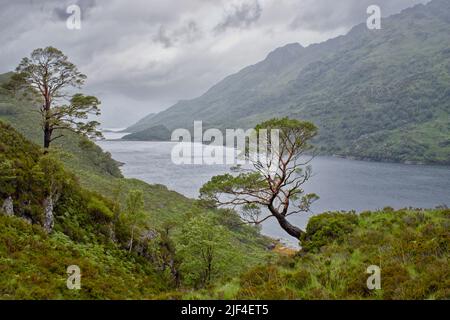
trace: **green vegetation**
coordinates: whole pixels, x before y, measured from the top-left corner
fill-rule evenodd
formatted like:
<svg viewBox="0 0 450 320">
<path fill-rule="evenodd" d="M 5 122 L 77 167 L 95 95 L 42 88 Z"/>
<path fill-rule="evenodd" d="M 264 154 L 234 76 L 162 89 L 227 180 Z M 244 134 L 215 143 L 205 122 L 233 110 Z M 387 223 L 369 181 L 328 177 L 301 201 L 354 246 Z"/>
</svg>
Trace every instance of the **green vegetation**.
<svg viewBox="0 0 450 320">
<path fill-rule="evenodd" d="M 169 286 L 170 282 L 163 278 L 163 274 L 155 272 L 155 267 L 136 255 L 127 256 L 121 248 L 123 244 L 120 239 L 112 242 L 114 227 L 123 228 L 125 224 L 120 221 L 113 223 L 113 203 L 100 195 L 83 189 L 79 185 L 74 175 L 65 171 L 62 164 L 51 154 L 43 155 L 42 150 L 22 137 L 11 127 L 0 122 L 0 138 L 1 144 L 0 199 L 12 198 L 14 206 L 14 216 L 7 217 L 0 213 L 0 249 L 1 255 L 0 297 L 6 299 L 52 299 L 67 298 L 82 299 L 134 297 L 150 296 Z M 86 288 L 78 293 L 65 289 L 66 267 L 74 264 L 81 266 Z M 53 222 L 49 225 L 43 209 L 45 200 L 51 194 L 58 195 L 54 203 Z M 53 228 L 53 232 L 48 235 L 48 229 L 43 227 Z"/>
<path fill-rule="evenodd" d="M 170 131 L 179 128 L 192 128 L 194 120 L 202 120 L 205 128 L 250 128 L 267 119 L 284 116 L 312 121 L 319 127 L 320 134 L 315 141 L 322 154 L 335 155 L 382 161 L 446 164 L 450 164 L 450 88 L 450 50 L 447 45 L 450 32 L 450 2 L 446 0 L 434 0 L 426 5 L 420 5 L 405 10 L 400 14 L 382 20 L 382 30 L 368 30 L 365 24 L 357 26 L 344 36 L 304 48 L 298 44 L 291 44 L 273 51 L 265 60 L 224 79 L 199 98 L 180 102 L 167 110 L 141 121 L 126 131 L 137 132 L 156 125 L 165 125 Z"/>
<path fill-rule="evenodd" d="M 231 277 L 237 270 L 233 267 L 238 263 L 235 259 L 239 257 L 234 255 L 230 249 L 233 245 L 232 236 L 229 231 L 208 216 L 204 215 L 191 218 L 183 227 L 177 239 L 178 247 L 179 252 L 184 259 L 180 266 L 182 271 L 187 275 L 186 281 L 196 287 L 200 287 L 211 284 L 224 275 Z"/>
<path fill-rule="evenodd" d="M 450 213 L 449 209 L 423 210 L 403 210 L 397 211 L 387 208 L 379 212 L 367 212 L 357 215 L 350 213 L 328 213 L 316 216 L 310 220 L 304 239 L 304 249 L 294 256 L 286 256 L 274 262 L 253 268 L 225 286 L 198 293 L 197 297 L 213 296 L 219 298 L 224 297 L 231 299 L 450 299 L 449 235 Z M 369 276 L 367 269 L 371 264 L 381 267 L 381 290 L 369 290 L 366 283 Z"/>
<path fill-rule="evenodd" d="M 86 76 L 78 71 L 77 67 L 58 49 L 51 47 L 35 49 L 31 54 L 29 58 L 23 58 L 16 69 L 17 73 L 11 77 L 12 83 L 8 83 L 3 87 L 13 91 L 13 95 L 17 95 L 17 88 L 28 91 L 33 95 L 41 117 L 40 125 L 43 132 L 44 146 L 47 150 L 52 142 L 64 136 L 62 132 L 67 130 L 91 137 L 101 137 L 101 133 L 95 129 L 100 124 L 95 121 L 87 121 L 89 115 L 101 115 L 98 106 L 100 102 L 96 97 L 88 96 L 79 93 L 69 96 L 67 89 L 81 88 L 84 83 Z M 19 81 L 23 80 L 22 87 Z"/>
<path fill-rule="evenodd" d="M 20 218 L 0 215 L 0 299 L 149 299 L 167 289 L 170 279 L 154 269 L 146 260 L 136 256 L 131 256 L 116 247 L 89 243 L 82 243 L 71 240 L 68 236 L 58 231 L 50 235 L 44 232 L 39 226 L 30 224 Z M 78 265 L 82 271 L 81 290 L 68 290 L 66 286 L 67 275 L 66 268 L 71 265 Z"/>
<path fill-rule="evenodd" d="M 214 270 L 209 277 L 210 281 L 221 282 L 253 265 L 260 263 L 272 255 L 266 248 L 271 241 L 260 235 L 257 229 L 242 225 L 235 212 L 223 210 L 206 210 L 196 202 L 159 185 L 150 185 L 138 180 L 123 179 L 117 163 L 92 142 L 81 136 L 69 134 L 54 143 L 47 155 L 36 143 L 41 144 L 42 133 L 36 125 L 39 115 L 33 111 L 32 100 L 21 94 L 14 96 L 8 90 L 0 89 L 0 99 L 9 111 L 0 114 L 0 206 L 10 197 L 14 208 L 14 216 L 5 216 L 1 212 L 0 239 L 1 260 L 0 295 L 2 299 L 118 299 L 133 298 L 148 299 L 161 297 L 172 292 L 190 290 L 192 286 L 201 287 L 207 284 L 192 281 L 195 271 L 186 259 L 191 260 L 197 249 L 190 247 L 197 244 L 180 247 L 182 230 L 188 232 L 186 222 L 197 217 L 205 217 L 228 236 L 234 248 L 230 255 L 237 257 L 231 269 L 222 273 L 222 248 L 214 258 Z M 74 264 L 80 266 L 82 274 L 82 290 L 77 293 L 65 288 L 66 268 Z M 11 74 L 1 76 L 0 82 L 10 79 Z M 54 208 L 50 219 L 47 208 Z M 201 239 L 208 236 L 200 233 L 196 239 Z M 52 198 L 52 207 L 48 207 L 48 198 Z M 22 132 L 28 139 L 17 132 L 15 128 Z"/>
<path fill-rule="evenodd" d="M 129 241 L 129 252 L 132 252 L 134 239 L 136 233 L 138 233 L 136 229 L 140 226 L 145 226 L 146 216 L 144 209 L 143 192 L 140 190 L 133 190 L 127 195 L 126 206 L 126 213 L 127 213 L 125 217 L 129 220 L 130 230 L 131 237 Z"/>
<path fill-rule="evenodd" d="M 63 159 L 64 164 L 77 174 L 77 176 L 91 174 L 98 176 L 113 177 L 122 177 L 120 170 L 117 162 L 112 159 L 110 154 L 104 152 L 93 142 L 72 132 L 65 132 L 64 137 L 53 142 L 52 147 L 61 151 L 60 154 Z M 8 84 L 14 73 L 0 74 L 0 120 L 10 124 L 32 142 L 39 145 L 43 145 L 43 134 L 40 127 L 40 115 L 36 108 L 34 101 L 34 97 L 27 91 L 14 94 L 2 86 Z M 54 133 L 59 135 L 58 130 Z"/>
<path fill-rule="evenodd" d="M 293 212 L 307 209 L 316 196 L 303 194 L 301 183 L 311 170 L 294 165 L 285 167 L 285 174 L 272 180 L 261 181 L 261 175 L 224 176 L 215 178 L 201 190 L 207 202 L 188 199 L 160 185 L 150 185 L 138 180 L 122 178 L 118 163 L 85 136 L 70 132 L 53 143 L 42 148 L 42 133 L 39 126 L 40 113 L 35 111 L 35 95 L 16 86 L 23 80 L 20 74 L 6 74 L 0 76 L 0 299 L 287 299 L 450 299 L 449 239 L 450 213 L 448 209 L 395 211 L 389 208 L 379 212 L 351 213 L 327 213 L 311 218 L 305 232 L 287 224 L 288 203 L 299 200 Z M 263 203 L 286 229 L 301 241 L 302 249 L 294 254 L 285 248 L 267 249 L 273 246 L 273 240 L 261 236 L 258 228 L 243 224 L 240 216 L 232 209 L 218 209 L 210 205 L 218 193 L 232 193 L 238 188 L 259 197 L 260 187 L 282 201 L 278 203 L 268 202 Z M 315 136 L 316 128 L 312 123 L 286 119 L 275 119 L 262 124 L 258 129 L 280 127 L 290 132 L 283 137 L 296 138 L 284 147 L 288 157 L 296 158 L 309 148 L 307 142 Z M 369 265 L 379 265 L 382 271 L 382 290 L 368 291 L 366 270 Z M 81 290 L 70 290 L 66 288 L 67 266 L 78 265 L 81 271 Z M 261 212 L 244 201 L 249 218 L 258 218 Z M 433 125 L 419 125 L 411 128 L 422 133 L 433 131 Z M 439 140 L 440 152 L 449 146 Z M 409 148 L 409 140 L 403 137 L 402 144 Z M 429 10 L 441 2 L 435 0 Z M 435 120 L 445 127 L 445 120 Z M 289 48 L 289 54 L 295 53 L 295 49 Z M 394 136 L 389 136 L 395 148 Z M 282 190 L 290 184 L 292 189 Z M 437 160 L 443 154 L 435 154 Z M 386 149 L 392 144 L 383 144 Z"/>
<path fill-rule="evenodd" d="M 242 225 L 235 212 L 228 210 L 206 210 L 196 202 L 171 192 L 161 186 L 151 186 L 136 180 L 127 180 L 106 175 L 95 184 L 99 189 L 104 185 L 103 194 L 82 188 L 75 175 L 66 170 L 54 152 L 44 156 L 42 149 L 28 141 L 10 126 L 0 122 L 0 199 L 12 197 L 14 205 L 14 216 L 0 215 L 0 299 L 280 299 L 450 299 L 449 237 L 450 213 L 448 209 L 395 211 L 387 208 L 380 212 L 352 213 L 328 213 L 313 217 L 301 239 L 303 249 L 294 256 L 270 253 L 264 249 L 270 243 L 255 229 Z M 51 191 L 61 194 L 54 206 L 54 227 L 50 233 L 43 227 L 45 220 L 42 203 Z M 71 265 L 79 265 L 82 273 L 80 292 L 66 289 L 66 268 Z M 369 291 L 366 285 L 368 265 L 381 266 L 382 290 Z M 131 248 L 132 231 L 134 240 Z"/>
<path fill-rule="evenodd" d="M 271 119 L 256 126 L 255 131 L 258 138 L 268 141 L 266 150 L 256 149 L 251 146 L 247 148 L 247 159 L 252 166 L 248 168 L 234 170 L 242 172 L 234 176 L 229 174 L 214 177 L 200 189 L 200 199 L 213 205 L 226 206 L 232 205 L 237 208 L 241 208 L 240 212 L 243 212 L 243 219 L 250 223 L 258 225 L 272 217 L 276 219 L 283 230 L 294 238 L 299 239 L 304 232 L 289 222 L 289 216 L 310 211 L 311 204 L 318 199 L 318 195 L 305 193 L 302 187 L 311 177 L 311 167 L 307 164 L 313 159 L 307 160 L 303 158 L 307 152 L 312 150 L 310 140 L 317 135 L 317 129 L 315 125 L 309 122 L 285 118 L 281 119 Z M 272 130 L 278 130 L 278 138 L 275 146 L 271 140 Z M 262 215 L 262 209 L 266 209 L 267 213 Z"/>
</svg>

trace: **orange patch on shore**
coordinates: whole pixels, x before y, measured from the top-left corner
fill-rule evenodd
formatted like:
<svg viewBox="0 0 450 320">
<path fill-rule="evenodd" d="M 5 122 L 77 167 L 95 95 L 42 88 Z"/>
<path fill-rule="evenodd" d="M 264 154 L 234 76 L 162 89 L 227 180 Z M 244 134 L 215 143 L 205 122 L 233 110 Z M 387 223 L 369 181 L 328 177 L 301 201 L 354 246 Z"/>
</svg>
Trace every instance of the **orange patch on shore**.
<svg viewBox="0 0 450 320">
<path fill-rule="evenodd" d="M 287 256 L 293 256 L 299 251 L 293 248 L 283 246 L 279 244 L 273 249 L 273 252 Z"/>
</svg>

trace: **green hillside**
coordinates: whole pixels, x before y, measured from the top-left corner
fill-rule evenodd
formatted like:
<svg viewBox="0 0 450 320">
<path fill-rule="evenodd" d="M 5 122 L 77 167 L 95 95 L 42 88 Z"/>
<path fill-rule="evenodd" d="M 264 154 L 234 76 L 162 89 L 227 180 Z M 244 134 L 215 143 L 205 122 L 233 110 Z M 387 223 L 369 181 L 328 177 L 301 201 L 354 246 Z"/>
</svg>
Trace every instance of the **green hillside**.
<svg viewBox="0 0 450 320">
<path fill-rule="evenodd" d="M 0 88 L 0 299 L 286 299 L 449 299 L 449 210 L 445 208 L 432 210 L 408 209 L 397 211 L 387 208 L 379 212 L 353 213 L 326 213 L 311 218 L 301 242 L 303 248 L 299 251 L 275 245 L 275 241 L 262 236 L 257 228 L 244 225 L 236 211 L 215 209 L 171 191 L 161 185 L 150 185 L 140 180 L 123 178 L 118 163 L 94 143 L 79 135 L 67 134 L 45 154 L 42 146 L 39 116 L 29 97 Z M 368 291 L 366 270 L 369 265 L 377 265 L 382 269 L 382 291 Z M 81 290 L 67 289 L 67 266 L 77 265 L 81 271 Z M 6 83 L 11 74 L 0 75 L 0 85 Z"/>
<path fill-rule="evenodd" d="M 52 156 L 43 156 L 40 148 L 28 141 L 10 126 L 0 122 L 0 196 L 1 202 L 11 196 L 14 215 L 0 214 L 0 299 L 84 299 L 107 298 L 112 299 L 124 297 L 135 298 L 154 295 L 171 286 L 170 282 L 162 274 L 157 272 L 155 267 L 136 255 L 126 255 L 122 249 L 123 241 L 118 232 L 112 241 L 114 203 L 101 196 L 80 187 L 75 176 L 65 170 L 59 161 Z M 45 229 L 44 201 L 56 185 L 60 196 L 54 207 L 54 228 L 50 235 Z M 71 265 L 78 265 L 83 271 L 85 289 L 80 291 L 66 290 L 66 268 Z M 118 230 L 126 225 L 121 222 L 115 224 Z"/>
<path fill-rule="evenodd" d="M 140 132 L 146 122 L 147 128 L 164 124 L 170 131 L 179 128 L 192 128 L 194 120 L 202 120 L 205 128 L 249 128 L 269 118 L 285 116 L 310 120 L 319 126 L 320 135 L 316 142 L 322 154 L 336 155 L 383 161 L 450 164 L 450 45 L 448 38 L 450 31 L 450 2 L 446 0 L 434 0 L 426 5 L 419 5 L 382 20 L 382 30 L 368 30 L 365 24 L 354 27 L 347 35 L 305 48 L 298 44 L 291 44 L 275 50 L 265 60 L 224 79 L 199 98 L 180 102 L 167 110 L 139 122 L 139 126 L 133 126 L 128 129 L 145 139 Z"/>
<path fill-rule="evenodd" d="M 237 299 L 333 299 L 368 299 L 403 300 L 450 299 L 449 235 L 448 230 L 450 215 L 450 210 L 403 210 L 397 211 L 387 208 L 379 212 L 366 212 L 359 215 L 336 213 L 322 214 L 311 219 L 308 225 L 304 243 L 304 251 L 291 258 L 287 257 L 275 263 L 254 268 L 236 280 L 230 296 Z M 369 266 L 378 266 L 380 270 L 380 290 L 368 290 L 367 283 Z"/>
<path fill-rule="evenodd" d="M 13 217 L 7 217 L 0 215 L 0 268 L 1 272 L 0 281 L 0 299 L 40 299 L 44 300 L 53 299 L 148 299 L 170 288 L 170 280 L 145 261 L 137 257 L 131 257 L 118 248 L 101 245 L 80 243 L 72 240 L 61 232 L 56 232 L 49 237 L 41 228 L 28 224 L 24 219 Z M 83 272 L 82 277 L 82 290 L 78 291 L 68 290 L 66 286 L 67 277 L 66 268 L 71 265 L 78 265 Z"/>
<path fill-rule="evenodd" d="M 55 141 L 55 147 L 67 153 L 64 162 L 73 170 L 81 173 L 86 172 L 113 177 L 122 177 L 119 167 L 117 162 L 112 159 L 110 154 L 104 152 L 94 143 L 87 139 L 82 138 L 70 132 L 64 132 L 64 137 Z M 8 73 L 0 75 L 0 120 L 9 123 L 31 141 L 39 145 L 42 145 L 42 134 L 40 126 L 40 116 L 38 112 L 38 107 L 31 102 L 31 97 L 19 93 L 16 97 L 2 87 L 9 79 L 12 73 Z"/>
<path fill-rule="evenodd" d="M 161 186 L 153 186 L 137 180 L 129 180 L 113 176 L 103 169 L 92 167 L 91 171 L 81 174 L 81 169 L 68 169 L 78 161 L 69 160 L 81 155 L 63 156 L 57 151 L 44 156 L 41 148 L 21 135 L 11 126 L 0 121 L 0 204 L 11 197 L 13 205 L 13 214 L 0 210 L 0 299 L 304 299 L 446 299 L 450 298 L 449 267 L 449 209 L 392 211 L 389 207 L 379 212 L 366 212 L 358 216 L 353 213 L 328 213 L 316 216 L 310 220 L 302 241 L 303 249 L 298 252 L 280 247 L 271 252 L 266 249 L 271 242 L 260 236 L 256 229 L 242 225 L 233 211 L 205 209 L 199 204 Z M 133 250 L 129 250 L 130 228 L 134 223 L 127 198 L 137 190 L 143 191 L 144 217 L 137 226 Z M 381 268 L 382 290 L 369 291 L 366 286 L 367 274 L 365 270 L 370 265 L 377 265 Z M 68 290 L 66 267 L 76 264 L 82 270 L 81 291 Z M 51 191 L 59 194 L 53 210 L 54 226 L 50 232 L 45 227 L 44 203 Z M 213 266 L 210 282 L 204 285 L 204 252 L 214 252 Z"/>
<path fill-rule="evenodd" d="M 212 238 L 212 243 L 219 245 L 214 251 L 217 255 L 210 279 L 215 282 L 222 282 L 273 255 L 267 248 L 272 241 L 260 235 L 257 229 L 240 224 L 238 215 L 232 211 L 207 210 L 199 206 L 197 202 L 187 198 L 160 185 L 150 185 L 138 180 L 123 179 L 116 162 L 93 143 L 78 135 L 69 135 L 60 141 L 49 155 L 44 155 L 40 140 L 39 119 L 27 97 L 13 97 L 3 89 L 0 94 L 2 106 L 0 118 L 0 207 L 11 201 L 14 213 L 9 215 L 0 208 L 0 299 L 148 299 L 179 290 L 189 290 L 204 283 L 198 276 L 203 270 L 200 265 L 191 265 L 198 248 L 197 243 L 186 244 L 182 234 L 190 234 L 200 239 L 208 236 L 209 230 L 222 234 L 223 244 L 218 244 L 218 238 Z M 81 292 L 66 289 L 66 268 L 70 265 L 77 265 L 81 268 L 83 276 Z M 49 231 L 46 201 L 53 195 L 55 199 L 52 214 L 54 225 Z M 132 194 L 142 194 L 142 209 L 138 205 L 139 221 L 129 207 L 141 201 L 129 200 Z M 197 229 L 192 221 L 200 221 L 205 228 Z"/>
</svg>

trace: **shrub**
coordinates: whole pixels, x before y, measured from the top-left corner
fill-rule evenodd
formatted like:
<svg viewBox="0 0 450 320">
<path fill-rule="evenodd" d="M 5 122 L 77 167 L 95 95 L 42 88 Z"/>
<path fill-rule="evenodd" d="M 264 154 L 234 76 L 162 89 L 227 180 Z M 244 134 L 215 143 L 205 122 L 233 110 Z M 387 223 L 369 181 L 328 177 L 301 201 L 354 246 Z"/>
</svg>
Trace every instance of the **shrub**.
<svg viewBox="0 0 450 320">
<path fill-rule="evenodd" d="M 281 275 L 276 267 L 270 265 L 268 266 L 260 266 L 253 269 L 243 275 L 240 280 L 241 287 L 237 295 L 237 299 L 252 299 L 275 300 L 295 299 L 296 296 L 293 290 L 289 289 L 286 281 Z"/>
<path fill-rule="evenodd" d="M 99 199 L 95 197 L 92 197 L 89 202 L 87 206 L 90 215 L 94 222 L 100 223 L 104 224 L 112 222 L 114 216 L 113 212 L 109 209 L 105 203 Z"/>
<path fill-rule="evenodd" d="M 290 273 L 285 276 L 288 283 L 291 284 L 297 288 L 301 289 L 307 286 L 311 283 L 311 275 L 309 271 L 305 269 L 302 268 L 292 273 Z"/>
<path fill-rule="evenodd" d="M 333 241 L 341 241 L 344 236 L 352 232 L 354 228 L 358 223 L 358 217 L 356 214 L 344 213 L 326 213 L 311 218 L 309 222 L 305 233 L 301 239 L 302 248 L 306 251 L 314 251 Z"/>
</svg>

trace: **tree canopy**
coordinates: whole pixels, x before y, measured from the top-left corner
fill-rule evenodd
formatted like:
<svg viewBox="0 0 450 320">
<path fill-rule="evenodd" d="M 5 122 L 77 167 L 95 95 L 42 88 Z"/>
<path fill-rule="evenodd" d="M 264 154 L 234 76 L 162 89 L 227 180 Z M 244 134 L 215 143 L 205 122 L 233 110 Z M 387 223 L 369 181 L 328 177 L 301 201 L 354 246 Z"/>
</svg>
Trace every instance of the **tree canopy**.
<svg viewBox="0 0 450 320">
<path fill-rule="evenodd" d="M 53 141 L 63 136 L 62 130 L 68 130 L 91 137 L 100 137 L 101 133 L 97 130 L 98 122 L 89 119 L 90 115 L 96 116 L 100 115 L 100 102 L 95 96 L 86 96 L 80 93 L 71 94 L 74 89 L 80 89 L 83 85 L 87 77 L 79 71 L 75 64 L 69 61 L 68 57 L 59 50 L 52 47 L 38 48 L 32 52 L 30 57 L 24 57 L 16 69 L 16 74 L 12 77 L 10 83 L 5 87 L 15 92 L 19 83 L 26 87 L 35 93 L 40 106 L 39 110 L 42 120 L 41 124 L 44 135 L 44 148 L 48 149 Z M 58 134 L 54 135 L 57 130 Z"/>
<path fill-rule="evenodd" d="M 259 124 L 255 129 L 260 144 L 263 139 L 267 141 L 266 157 L 260 157 L 261 150 L 257 148 L 258 156 L 253 155 L 251 149 L 246 156 L 250 163 L 251 167 L 239 168 L 238 174 L 227 174 L 214 177 L 200 189 L 200 198 L 207 203 L 222 206 L 232 206 L 241 210 L 242 217 L 245 222 L 258 225 L 271 218 L 275 218 L 283 229 L 290 235 L 299 239 L 303 233 L 301 229 L 291 224 L 287 218 L 293 215 L 309 211 L 312 203 L 319 198 L 316 194 L 306 194 L 302 186 L 309 180 L 312 174 L 311 163 L 313 148 L 309 141 L 317 135 L 317 128 L 314 124 L 304 121 L 283 118 L 270 120 Z M 271 130 L 278 130 L 278 138 L 274 141 Z"/>
</svg>

